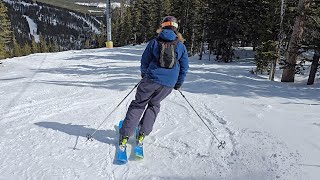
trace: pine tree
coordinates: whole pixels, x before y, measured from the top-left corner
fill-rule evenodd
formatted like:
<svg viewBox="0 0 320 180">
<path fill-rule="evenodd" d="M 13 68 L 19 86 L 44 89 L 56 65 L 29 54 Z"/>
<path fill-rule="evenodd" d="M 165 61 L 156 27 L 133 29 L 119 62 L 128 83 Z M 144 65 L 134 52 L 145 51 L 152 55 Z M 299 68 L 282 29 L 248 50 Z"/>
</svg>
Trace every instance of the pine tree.
<svg viewBox="0 0 320 180">
<path fill-rule="evenodd" d="M 6 57 L 5 45 L 0 39 L 0 60 Z"/>
<path fill-rule="evenodd" d="M 53 44 L 51 39 L 50 38 L 48 45 L 48 52 L 56 52 L 55 47 L 54 49 L 54 44 Z"/>
<path fill-rule="evenodd" d="M 312 0 L 299 0 L 298 9 L 298 15 L 296 16 L 292 34 L 291 37 L 288 47 L 288 50 L 286 60 L 286 64 L 284 68 L 281 80 L 283 82 L 294 82 L 295 73 L 295 69 L 297 60 L 298 53 L 301 43 L 304 30 L 306 14 L 305 13 L 306 11 L 309 7 Z"/>
<path fill-rule="evenodd" d="M 140 6 L 140 0 L 132 0 L 130 3 L 131 8 L 132 6 L 131 16 L 132 14 L 132 21 L 133 29 L 132 27 L 133 32 L 134 44 L 139 44 L 143 42 L 141 33 L 142 34 L 141 30 L 142 28 L 142 12 Z"/>
<path fill-rule="evenodd" d="M 88 38 L 85 42 L 85 49 L 90 49 L 91 48 L 90 44 L 90 40 Z"/>
<path fill-rule="evenodd" d="M 113 40 L 114 46 L 121 46 L 122 39 L 121 38 L 123 32 L 121 30 L 122 26 L 121 25 L 122 19 L 122 15 L 123 13 L 121 12 L 122 8 L 115 8 L 113 11 L 112 22 L 112 28 Z M 122 1 L 121 3 L 121 7 L 123 6 Z"/>
<path fill-rule="evenodd" d="M 133 36 L 131 16 L 131 7 L 127 7 L 123 9 L 124 13 L 123 18 L 121 18 L 121 26 L 120 39 L 120 43 L 122 46 L 125 45 L 129 44 L 129 43 Z M 124 6 L 123 4 L 122 6 Z"/>
<path fill-rule="evenodd" d="M 10 53 L 10 45 L 12 42 L 12 37 L 11 24 L 8 17 L 7 13 L 7 9 L 5 5 L 4 5 L 2 1 L 0 1 L 0 59 L 2 59 L 8 57 Z"/>
<path fill-rule="evenodd" d="M 40 52 L 43 53 L 50 51 L 48 49 L 47 43 L 43 35 L 40 33 L 39 40 L 40 38 Z"/>
<path fill-rule="evenodd" d="M 32 54 L 37 53 L 39 52 L 39 48 L 37 43 L 35 42 L 35 38 L 32 36 L 31 50 L 31 52 Z"/>
<path fill-rule="evenodd" d="M 12 36 L 13 40 L 12 39 L 13 43 L 13 46 L 12 57 L 19 57 L 23 55 L 21 47 L 17 42 L 14 35 Z"/>
<path fill-rule="evenodd" d="M 107 46 L 106 45 L 105 43 L 107 39 L 106 31 L 106 27 L 105 22 L 102 22 L 101 25 L 101 33 L 99 37 L 98 38 L 98 44 L 99 48 Z"/>
<path fill-rule="evenodd" d="M 22 55 L 26 55 L 24 56 L 31 54 L 31 48 L 29 44 L 27 43 L 26 42 L 22 49 Z"/>
<path fill-rule="evenodd" d="M 307 85 L 311 85 L 314 84 L 315 79 L 317 71 L 319 66 L 320 52 L 320 1 L 313 1 L 310 6 L 309 10 L 307 13 L 307 20 L 306 24 L 304 40 L 303 44 L 308 48 L 306 49 L 313 49 L 314 51 L 314 55 L 311 66 L 308 80 Z"/>
</svg>

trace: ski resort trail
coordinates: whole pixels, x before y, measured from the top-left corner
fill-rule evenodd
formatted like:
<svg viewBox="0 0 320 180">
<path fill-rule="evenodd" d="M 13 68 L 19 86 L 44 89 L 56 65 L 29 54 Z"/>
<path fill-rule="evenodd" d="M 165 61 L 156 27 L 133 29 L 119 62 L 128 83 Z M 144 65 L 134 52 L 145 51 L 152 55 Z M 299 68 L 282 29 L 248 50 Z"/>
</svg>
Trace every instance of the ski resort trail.
<svg viewBox="0 0 320 180">
<path fill-rule="evenodd" d="M 320 125 L 319 104 L 320 96 L 320 85 L 307 87 L 301 83 L 289 84 L 282 84 L 278 82 L 270 82 L 264 77 L 248 73 L 255 66 L 252 62 L 252 51 L 240 48 L 235 55 L 240 57 L 237 62 L 226 64 L 208 60 L 207 54 L 202 62 L 195 57 L 190 58 L 190 70 L 182 89 L 183 93 L 203 119 L 219 139 L 226 141 L 226 148 L 222 150 L 217 149 L 218 143 L 190 106 L 186 102 L 178 91 L 173 91 L 163 102 L 153 131 L 145 140 L 145 158 L 139 161 L 134 158 L 132 147 L 134 139 L 129 140 L 128 152 L 129 162 L 123 166 L 116 163 L 117 126 L 120 120 L 124 118 L 127 109 L 134 96 L 135 90 L 109 118 L 105 119 L 108 115 L 125 96 L 140 80 L 140 57 L 146 45 L 107 49 L 71 51 L 57 53 L 37 54 L 5 60 L 0 66 L 0 179 L 212 179 L 244 180 L 267 179 L 315 179 L 319 178 Z M 86 134 L 96 131 L 93 142 L 86 142 Z M 105 120 L 100 129 L 96 129 Z"/>
</svg>

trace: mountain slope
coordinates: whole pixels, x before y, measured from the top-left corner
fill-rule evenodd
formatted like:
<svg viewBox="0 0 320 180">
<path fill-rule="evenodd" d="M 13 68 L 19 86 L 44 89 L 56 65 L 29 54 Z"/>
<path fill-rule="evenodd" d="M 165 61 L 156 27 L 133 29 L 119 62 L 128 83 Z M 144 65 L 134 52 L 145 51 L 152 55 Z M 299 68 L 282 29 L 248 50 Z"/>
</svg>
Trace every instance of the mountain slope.
<svg viewBox="0 0 320 180">
<path fill-rule="evenodd" d="M 218 138 L 227 142 L 226 149 L 218 150 L 216 141 L 178 92 L 174 91 L 162 104 L 162 109 L 157 120 L 152 134 L 145 139 L 145 159 L 141 161 L 134 161 L 129 145 L 129 164 L 121 166 L 117 165 L 115 158 L 117 139 L 116 126 L 120 119 L 124 118 L 128 106 L 135 94 L 131 94 L 109 119 L 105 119 L 108 115 L 140 79 L 139 64 L 141 55 L 145 46 L 122 47 L 122 48 L 73 51 L 49 54 L 35 54 L 24 57 L 5 60 L 0 67 L 0 147 L 0 179 L 238 179 L 264 180 L 275 179 L 316 179 L 320 176 L 318 169 L 320 140 L 319 85 L 308 87 L 301 84 L 282 84 L 278 82 L 270 82 L 264 78 L 249 74 L 249 70 L 255 65 L 247 61 L 227 64 L 190 58 L 190 70 L 183 88 L 183 92 Z M 86 142 L 86 134 L 94 131 L 103 120 L 107 120 L 95 135 L 93 142 Z M 238 50 L 243 55 L 252 53 L 245 50 Z M 131 139 L 129 144 L 133 144 L 135 140 Z M 310 95 L 318 93 L 314 98 Z"/>
<path fill-rule="evenodd" d="M 37 0 L 37 1 L 61 7 L 84 13 L 89 13 L 93 11 L 98 11 L 101 13 L 92 13 L 92 14 L 101 16 L 103 13 L 99 11 L 103 10 L 101 8 L 97 8 L 85 6 L 83 6 L 76 3 L 106 3 L 106 1 L 98 0 L 93 1 L 83 0 L 57 0 L 53 1 L 49 0 Z M 117 0 L 116 0 L 112 0 L 112 2 L 121 2 Z"/>
<path fill-rule="evenodd" d="M 77 49 L 83 48 L 86 40 L 97 41 L 93 36 L 101 33 L 100 29 L 101 23 L 95 17 L 55 6 L 39 2 L 35 3 L 27 0 L 23 1 L 19 1 L 5 0 L 6 5 L 8 8 L 8 14 L 11 20 L 13 30 L 14 30 L 16 39 L 21 46 L 27 43 L 31 44 L 32 37 L 39 41 L 39 35 L 41 34 L 48 44 L 51 43 L 59 47 L 60 50 Z"/>
</svg>

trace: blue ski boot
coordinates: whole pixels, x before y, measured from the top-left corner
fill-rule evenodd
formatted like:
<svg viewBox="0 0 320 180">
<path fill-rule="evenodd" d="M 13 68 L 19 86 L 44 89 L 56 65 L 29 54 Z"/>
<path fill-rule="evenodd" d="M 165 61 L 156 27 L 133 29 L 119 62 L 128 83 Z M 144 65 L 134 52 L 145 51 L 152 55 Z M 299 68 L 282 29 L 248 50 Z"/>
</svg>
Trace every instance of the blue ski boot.
<svg viewBox="0 0 320 180">
<path fill-rule="evenodd" d="M 144 157 L 143 148 L 143 141 L 145 137 L 145 134 L 143 132 L 139 132 L 138 128 L 136 131 L 136 146 L 134 150 L 134 152 L 135 156 L 141 159 L 145 158 Z"/>
</svg>

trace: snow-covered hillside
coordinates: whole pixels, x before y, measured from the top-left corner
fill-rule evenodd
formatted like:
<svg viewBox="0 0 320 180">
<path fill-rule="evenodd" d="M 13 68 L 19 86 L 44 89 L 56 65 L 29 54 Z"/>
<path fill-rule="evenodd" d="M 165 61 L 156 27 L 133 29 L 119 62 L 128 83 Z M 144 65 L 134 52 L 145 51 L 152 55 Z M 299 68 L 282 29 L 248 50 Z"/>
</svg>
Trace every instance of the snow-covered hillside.
<svg viewBox="0 0 320 180">
<path fill-rule="evenodd" d="M 47 42 L 53 42 L 62 49 L 66 50 L 73 49 L 79 49 L 84 48 L 86 40 L 94 44 L 95 40 L 90 37 L 101 34 L 100 25 L 101 27 L 101 22 L 96 17 L 56 6 L 39 2 L 23 0 L 21 1 L 5 0 L 5 4 L 8 9 L 8 15 L 12 21 L 12 27 L 15 32 L 15 37 L 18 43 L 23 46 L 26 42 L 31 43 L 33 37 L 37 43 L 40 41 L 40 33 Z"/>
<path fill-rule="evenodd" d="M 34 37 L 35 41 L 35 42 L 39 43 L 40 42 L 40 38 L 38 34 L 36 33 L 38 32 L 37 28 L 37 24 L 29 17 L 24 15 L 24 16 L 27 20 L 29 26 L 29 30 L 30 34 Z"/>
<path fill-rule="evenodd" d="M 190 70 L 183 88 L 183 93 L 207 123 L 219 139 L 226 141 L 226 149 L 218 150 L 216 141 L 178 92 L 174 91 L 163 103 L 152 134 L 145 139 L 145 159 L 138 161 L 132 157 L 131 146 L 135 140 L 130 140 L 128 165 L 118 165 L 115 160 L 117 137 L 117 123 L 124 117 L 130 101 L 134 98 L 134 93 L 118 108 L 96 133 L 93 142 L 86 142 L 86 134 L 95 131 L 98 126 L 140 79 L 139 60 L 145 46 L 130 46 L 121 48 L 72 51 L 50 54 L 38 54 L 6 60 L 0 66 L 0 179 L 202 179 L 261 180 L 281 179 L 296 180 L 319 180 L 320 154 L 320 88 L 318 79 L 315 86 L 307 86 L 303 83 L 287 84 L 269 81 L 265 78 L 248 73 L 254 65 L 248 60 L 241 59 L 237 62 L 228 64 L 205 60 L 198 61 L 196 57 L 190 59 Z M 241 56 L 252 53 L 242 50 Z"/>
<path fill-rule="evenodd" d="M 106 3 L 96 2 L 98 3 L 88 3 L 76 2 L 75 4 L 79 5 L 84 6 L 94 7 L 103 8 L 105 9 L 106 7 Z M 112 9 L 116 8 L 121 6 L 121 4 L 117 2 L 112 2 L 114 3 L 110 3 Z"/>
</svg>

